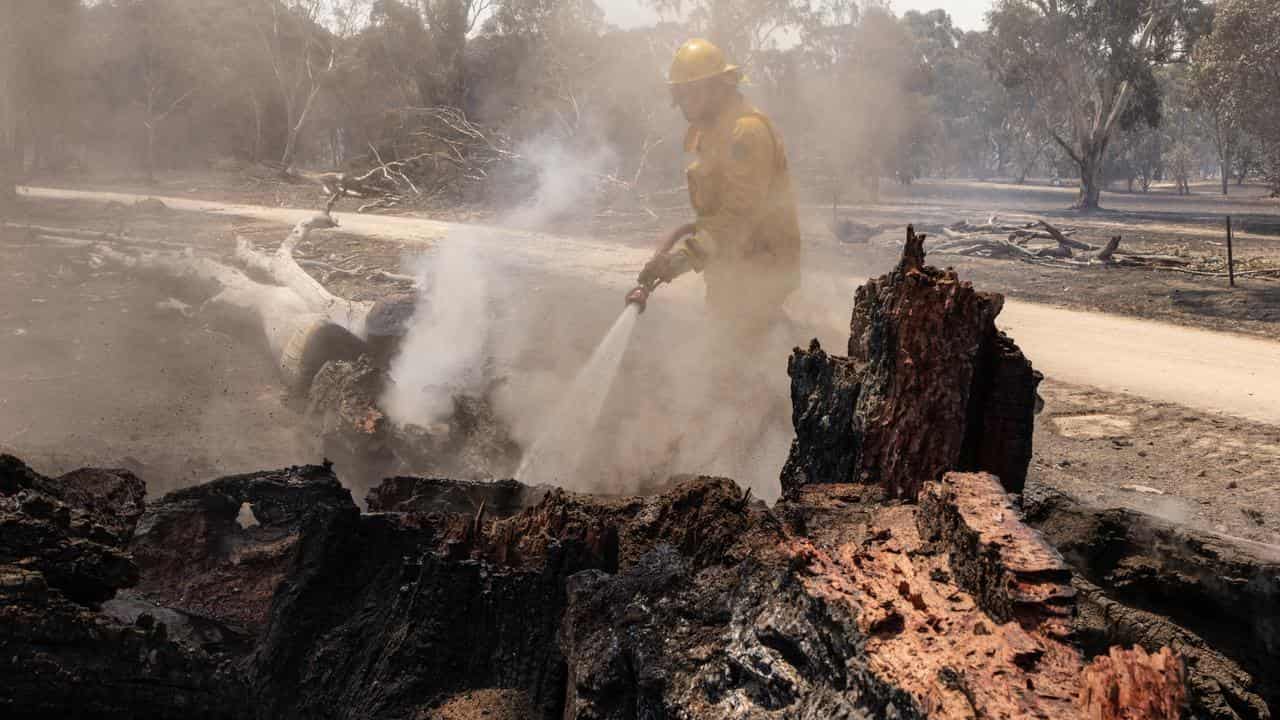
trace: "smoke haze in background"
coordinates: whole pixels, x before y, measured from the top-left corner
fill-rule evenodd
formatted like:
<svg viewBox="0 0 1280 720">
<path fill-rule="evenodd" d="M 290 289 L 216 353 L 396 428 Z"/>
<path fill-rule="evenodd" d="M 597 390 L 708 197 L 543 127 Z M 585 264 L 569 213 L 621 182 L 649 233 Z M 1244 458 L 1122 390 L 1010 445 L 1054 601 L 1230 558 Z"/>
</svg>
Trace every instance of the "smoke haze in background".
<svg viewBox="0 0 1280 720">
<path fill-rule="evenodd" d="M 991 0 L 894 0 L 890 4 L 895 12 L 902 13 L 912 9 L 925 12 L 938 8 L 948 11 L 952 16 L 957 26 L 966 30 L 979 30 L 984 26 L 984 14 L 991 9 Z M 606 21 L 622 28 L 634 28 L 652 25 L 658 22 L 661 18 L 645 0 L 596 0 L 598 5 L 604 13 Z"/>
<path fill-rule="evenodd" d="M 506 216 L 503 223 L 525 228 L 539 229 L 559 219 L 593 213 L 602 174 L 617 161 L 617 154 L 609 147 L 601 145 L 580 149 L 553 137 L 545 136 L 523 144 L 519 152 L 535 169 L 538 181 L 537 188 L 532 198 Z"/>
</svg>

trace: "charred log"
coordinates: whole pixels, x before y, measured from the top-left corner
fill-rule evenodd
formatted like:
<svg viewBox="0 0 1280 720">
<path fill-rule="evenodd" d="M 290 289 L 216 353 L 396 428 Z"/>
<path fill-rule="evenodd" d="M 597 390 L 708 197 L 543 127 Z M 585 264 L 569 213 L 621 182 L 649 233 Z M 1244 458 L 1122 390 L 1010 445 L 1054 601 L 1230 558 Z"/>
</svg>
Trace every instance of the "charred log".
<svg viewBox="0 0 1280 720">
<path fill-rule="evenodd" d="M 138 569 L 124 549 L 133 530 L 130 518 L 135 520 L 146 486 L 128 471 L 78 470 L 55 480 L 40 476 L 15 457 L 0 455 L 0 563 L 19 565 L 40 575 L 40 581 L 77 603 L 93 604 L 109 599 L 119 589 L 131 586 L 138 581 Z M 109 505 L 117 501 L 122 509 L 118 517 L 112 517 Z"/>
<path fill-rule="evenodd" d="M 1001 621 L 1015 621 L 1026 630 L 1038 630 L 1063 638 L 1070 636 L 1075 594 L 1071 584 L 1071 572 L 1057 551 L 1033 530 L 1024 525 L 998 480 L 993 475 L 949 473 L 940 482 L 926 484 L 920 498 L 920 512 L 917 516 L 918 527 L 923 537 L 947 552 L 958 583 L 974 596 L 985 610 Z"/>
<path fill-rule="evenodd" d="M 501 518 L 509 517 L 540 502 L 550 489 L 546 487 L 530 487 L 513 480 L 485 481 L 461 481 L 401 476 L 387 479 L 368 493 L 367 504 L 371 512 L 427 513 L 434 512 L 468 513 L 474 514 L 483 510 L 486 517 Z"/>
<path fill-rule="evenodd" d="M 368 487 L 389 475 L 408 474 L 483 480 L 510 476 L 519 461 L 520 449 L 509 435 L 506 424 L 498 417 L 488 396 L 458 396 L 453 398 L 453 411 L 447 421 L 431 428 L 392 423 L 379 406 L 388 378 L 386 368 L 367 355 L 352 361 L 335 361 L 327 363 L 316 376 L 309 391 L 309 415 L 322 442 L 326 455 L 335 459 L 342 468 L 363 468 L 358 482 Z"/>
<path fill-rule="evenodd" d="M 253 662 L 255 697 L 269 717 L 420 717 L 483 692 L 515 698 L 537 718 L 626 718 L 685 714 L 702 718 L 757 717 L 1077 717 L 1084 659 L 1059 622 L 1074 601 L 1060 565 L 1034 567 L 1016 552 L 1019 541 L 1035 537 L 1011 515 L 982 536 L 980 554 L 999 556 L 981 571 L 991 579 L 1052 586 L 1056 593 L 1022 592 L 999 606 L 1026 611 L 1030 594 L 1043 601 L 1041 615 L 988 610 L 990 590 L 966 591 L 965 532 L 942 533 L 931 546 L 917 530 L 929 509 L 884 503 L 877 489 L 858 485 L 811 485 L 771 512 L 725 480 L 698 477 L 655 497 L 607 499 L 552 491 L 537 504 L 508 517 L 489 517 L 469 484 L 448 491 L 444 481 L 389 481 L 374 496 L 414 511 L 361 515 L 353 510 L 312 517 L 272 608 L 270 623 Z M 975 522 L 972 503 L 1004 496 L 988 477 L 976 493 L 943 493 L 936 498 L 938 515 Z M 804 533 L 790 518 L 808 517 L 811 529 Z"/>
<path fill-rule="evenodd" d="M 709 491 L 736 512 L 737 489 L 725 483 L 651 500 L 605 502 L 554 491 L 536 506 L 504 521 L 466 513 L 339 515 L 317 524 L 306 535 L 290 578 L 276 598 L 270 627 L 255 662 L 259 696 L 271 715 L 279 717 L 341 717 L 406 716 L 445 702 L 456 693 L 492 687 L 521 691 L 540 717 L 559 717 L 564 701 L 565 664 L 555 640 L 566 604 L 566 584 L 571 574 L 592 568 L 614 572 L 625 559 L 620 555 L 618 518 L 649 510 L 645 521 L 627 530 L 627 537 L 681 530 L 686 545 L 706 536 L 687 535 L 706 526 L 696 517 L 706 506 L 699 499 Z M 721 534 L 733 533 L 734 523 L 719 523 Z"/>
<path fill-rule="evenodd" d="M 15 458 L 0 455 L 0 714 L 8 718 L 69 717 L 242 718 L 249 710 L 242 702 L 245 693 L 233 668 L 220 659 L 169 638 L 167 628 L 150 613 L 139 613 L 131 623 L 98 611 L 98 604 L 137 581 L 139 572 L 125 551 L 144 491 L 142 482 L 125 471 L 83 470 L 53 480 L 39 475 Z M 112 504 L 121 509 L 113 516 Z"/>
<path fill-rule="evenodd" d="M 1280 707 L 1280 686 L 1270 669 L 1280 666 L 1280 557 L 1272 547 L 1205 533 L 1127 509 L 1089 507 L 1062 493 L 1038 488 L 1024 500 L 1028 521 L 1054 545 L 1083 579 L 1106 594 L 1092 600 L 1118 619 L 1141 611 L 1161 621 L 1144 627 L 1130 619 L 1125 641 L 1139 643 L 1152 652 L 1173 637 L 1181 644 L 1208 646 L 1244 670 L 1242 674 L 1206 669 L 1210 676 L 1201 676 L 1198 665 L 1188 667 L 1193 685 L 1208 686 L 1220 682 L 1224 697 L 1260 696 L 1272 710 Z M 1239 717 L 1259 717 L 1255 699 L 1239 701 L 1233 711 Z M 1181 640 L 1183 632 L 1204 642 Z M 1227 714 L 1213 714 L 1209 717 L 1234 717 Z"/>
<path fill-rule="evenodd" d="M 531 507 L 510 514 L 535 491 L 510 484 L 448 486 L 448 481 L 392 481 L 375 493 L 379 504 L 413 511 L 360 515 L 325 468 L 302 468 L 221 480 L 164 497 L 145 513 L 135 538 L 149 594 L 113 600 L 109 614 L 91 617 L 52 598 L 35 577 L 13 576 L 5 589 L 29 600 L 8 605 L 80 613 L 101 646 L 77 646 L 78 679 L 91 667 L 103 698 L 116 698 L 111 671 L 147 674 L 122 655 L 159 643 L 158 657 L 178 676 L 160 697 L 132 695 L 157 704 L 162 717 L 179 701 L 196 717 L 244 713 L 236 701 L 214 702 L 241 681 L 235 663 L 251 640 L 218 620 L 252 621 L 250 600 L 271 597 L 270 613 L 246 672 L 257 714 L 264 717 L 415 717 L 496 693 L 537 717 L 633 718 L 647 713 L 776 717 L 1077 717 L 1083 657 L 1056 624 L 1071 595 L 1028 591 L 1027 587 L 1060 587 L 1060 566 L 1028 561 L 1021 543 L 1044 550 L 1010 512 L 988 527 L 986 511 L 1004 496 L 992 477 L 954 476 L 926 493 L 925 507 L 888 504 L 875 486 L 818 484 L 804 487 L 774 513 L 725 480 L 690 478 L 657 497 L 604 499 L 552 491 Z M 253 503 L 261 529 L 292 533 L 274 542 L 288 552 L 272 554 L 229 528 L 243 502 Z M 26 663 L 42 641 L 13 614 L 3 616 L 14 657 Z M 146 602 L 199 596 L 221 598 L 221 603 L 143 612 Z M 136 706 L 100 699 L 91 706 L 109 716 L 137 715 Z M 187 585 L 166 584 L 181 566 L 194 579 Z M 5 485 L 32 484 L 23 466 Z M 226 596 L 227 587 L 256 587 L 248 595 Z M 41 712 L 58 706 L 57 699 L 31 706 Z M 184 548 L 176 556 L 157 553 L 157 547 Z M 106 622 L 125 634 L 103 634 Z"/>
<path fill-rule="evenodd" d="M 1259 720 L 1271 718 L 1273 714 L 1259 693 L 1261 686 L 1255 678 L 1201 637 L 1161 615 L 1135 608 L 1116 601 L 1100 588 L 1077 577 L 1073 582 L 1078 592 L 1078 614 L 1075 622 L 1077 638 L 1088 656 L 1105 655 L 1111 646 L 1174 647 L 1185 660 L 1192 717 L 1210 720 Z"/>
<path fill-rule="evenodd" d="M 923 238 L 909 228 L 903 258 L 894 271 L 856 290 L 847 359 L 828 357 L 814 341 L 807 352 L 796 350 L 789 363 L 797 438 L 782 474 L 783 492 L 792 493 L 805 483 L 865 483 L 883 486 L 891 496 L 914 499 L 924 483 L 938 479 L 950 470 L 981 470 L 998 473 L 1007 490 L 1021 491 L 1029 459 L 1036 386 L 1041 378 L 1011 340 L 996 331 L 994 320 L 1004 303 L 1001 295 L 977 292 L 951 272 L 924 265 Z"/>
<path fill-rule="evenodd" d="M 171 493 L 151 503 L 139 524 L 130 548 L 143 576 L 136 590 L 143 598 L 159 605 L 216 620 L 256 634 L 266 622 L 271 600 L 292 559 L 300 530 L 310 516 L 334 514 L 355 507 L 348 491 L 343 489 L 329 467 L 309 466 L 229 477 Z"/>
<path fill-rule="evenodd" d="M 1185 671 L 1181 660 L 1167 648 L 1149 655 L 1140 646 L 1129 650 L 1113 647 L 1108 654 L 1100 657 L 1085 670 L 1081 699 L 1082 717 L 1103 720 L 1127 720 L 1131 718 L 1176 717 L 1181 715 L 1186 702 L 1185 683 Z"/>
</svg>

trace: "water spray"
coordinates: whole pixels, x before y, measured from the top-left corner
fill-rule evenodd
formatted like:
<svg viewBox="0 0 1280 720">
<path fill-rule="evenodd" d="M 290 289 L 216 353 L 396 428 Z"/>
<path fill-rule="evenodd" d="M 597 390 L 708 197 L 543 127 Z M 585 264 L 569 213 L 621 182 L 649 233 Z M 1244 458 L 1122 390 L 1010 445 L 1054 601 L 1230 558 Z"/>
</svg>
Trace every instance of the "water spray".
<svg viewBox="0 0 1280 720">
<path fill-rule="evenodd" d="M 551 482 L 561 486 L 572 487 L 582 459 L 589 435 L 594 431 L 640 316 L 647 307 L 648 298 L 663 281 L 655 278 L 640 283 L 625 295 L 623 311 L 593 353 L 557 406 L 541 434 L 526 452 L 516 473 L 516 480 L 527 483 Z M 669 250 L 671 242 L 659 251 Z"/>
<path fill-rule="evenodd" d="M 516 479 L 528 483 L 544 482 L 572 488 L 589 436 L 594 430 L 631 339 L 649 289 L 633 301 L 630 293 L 624 309 L 559 402 L 541 434 L 526 452 L 516 473 Z"/>
</svg>

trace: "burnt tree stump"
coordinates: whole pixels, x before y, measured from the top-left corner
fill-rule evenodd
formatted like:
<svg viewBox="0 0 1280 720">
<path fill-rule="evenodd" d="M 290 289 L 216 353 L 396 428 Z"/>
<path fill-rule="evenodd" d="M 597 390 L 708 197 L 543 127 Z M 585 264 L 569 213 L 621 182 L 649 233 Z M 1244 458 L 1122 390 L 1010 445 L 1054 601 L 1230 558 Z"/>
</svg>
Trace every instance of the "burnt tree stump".
<svg viewBox="0 0 1280 720">
<path fill-rule="evenodd" d="M 1012 340 L 996 329 L 994 321 L 1003 306 L 1001 294 L 977 292 L 953 272 L 924 265 L 923 236 L 909 226 L 902 259 L 894 270 L 856 290 L 847 358 L 829 356 L 815 340 L 807 351 L 795 349 L 787 367 L 792 380 L 793 421 L 797 434 L 780 481 L 788 494 L 809 483 L 854 483 L 878 485 L 893 497 L 915 499 L 924 483 L 940 479 L 948 471 L 987 471 L 998 476 L 1007 491 L 1021 492 L 1030 458 L 1036 390 L 1041 378 Z"/>
</svg>

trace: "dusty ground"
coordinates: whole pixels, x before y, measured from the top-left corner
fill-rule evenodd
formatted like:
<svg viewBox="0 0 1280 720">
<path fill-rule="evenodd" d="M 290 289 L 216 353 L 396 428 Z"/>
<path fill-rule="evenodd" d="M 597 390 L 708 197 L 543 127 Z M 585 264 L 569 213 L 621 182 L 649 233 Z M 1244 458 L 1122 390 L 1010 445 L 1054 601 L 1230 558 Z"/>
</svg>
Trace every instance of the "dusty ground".
<svg viewBox="0 0 1280 720">
<path fill-rule="evenodd" d="M 153 494 L 225 474 L 293 464 L 308 458 L 305 439 L 298 436 L 298 414 L 285 403 L 272 363 L 255 338 L 236 337 L 223 328 L 183 316 L 193 310 L 176 301 L 177 288 L 130 283 L 114 269 L 92 266 L 85 248 L 54 245 L 14 231 L 0 234 L 0 451 L 17 453 L 48 473 L 61 473 L 90 464 L 127 467 L 146 479 Z M 177 231 L 194 245 L 219 246 L 227 237 L 225 223 L 186 218 L 179 229 L 171 217 L 141 216 L 96 208 L 39 207 L 31 221 L 68 226 L 69 215 L 88 227 L 126 224 L 137 233 L 173 238 Z"/>
<path fill-rule="evenodd" d="M 298 418 L 276 389 L 272 367 L 252 343 L 185 320 L 163 288 L 122 287 L 118 277 L 80 262 L 74 249 L 44 247 L 10 234 L 0 248 L 12 280 L 0 293 L 0 331 L 25 340 L 0 346 L 6 371 L 0 382 L 0 445 L 29 457 L 48 473 L 84 464 L 136 464 L 148 480 L 167 486 L 237 470 L 317 460 L 292 430 Z M 1280 466 L 1280 430 L 1126 396 L 1047 381 L 1031 481 L 1052 484 L 1103 503 L 1131 505 L 1231 535 L 1272 543 L 1280 542 L 1280 492 L 1274 481 Z M 1280 254 L 1280 217 L 1274 204 L 1260 198 L 1240 199 L 1107 196 L 1116 211 L 1083 218 L 1061 216 L 1070 191 L 942 184 L 912 188 L 913 196 L 842 212 L 869 224 L 934 223 L 985 218 L 994 202 L 1007 202 L 1081 229 L 1080 237 L 1091 241 L 1115 230 L 1105 223 L 1132 223 L 1126 241 L 1152 249 L 1180 243 L 1199 252 L 1213 251 L 1215 213 L 1223 208 L 1247 219 L 1239 256 L 1270 258 Z M 977 285 L 1031 300 L 1280 337 L 1280 282 L 1254 280 L 1231 292 L 1215 281 L 1132 270 L 1056 270 L 1003 261 L 966 259 L 954 264 Z M 582 296 L 582 284 L 545 277 L 509 277 L 503 297 L 523 307 L 521 321 L 530 328 L 519 354 L 527 377 L 569 378 L 617 312 L 617 299 L 602 291 Z M 142 216 L 117 208 L 40 201 L 28 204 L 35 223 L 117 230 L 184 242 L 216 254 L 229 254 L 234 234 L 248 235 L 269 248 L 286 232 L 281 225 L 174 213 Z M 368 278 L 367 270 L 407 271 L 406 260 L 422 249 L 335 232 L 301 247 L 301 255 L 337 267 L 363 269 L 355 274 L 314 271 L 335 293 L 369 299 L 410 287 L 402 282 Z M 867 245 L 838 245 L 825 231 L 824 209 L 808 208 L 807 239 L 816 256 L 838 258 L 865 274 L 880 273 L 896 260 L 896 230 Z M 613 223 L 612 240 L 633 246 L 647 243 L 662 222 L 627 219 Z M 675 310 L 656 301 L 641 328 L 683 321 Z M 663 339 L 650 331 L 636 339 L 637 346 L 664 353 Z M 784 348 L 763 371 L 783 379 Z M 197 187 L 195 197 L 219 197 L 217 187 Z M 537 346 L 557 346 L 555 356 L 538 357 Z M 108 348 L 88 354 L 76 345 Z M 158 387 L 154 377 L 175 378 Z"/>
<path fill-rule="evenodd" d="M 1240 420 L 1226 416 L 1193 412 L 1179 406 L 1048 381 L 1041 386 L 1045 407 L 1037 419 L 1033 458 L 1028 481 L 1058 488 L 1100 506 L 1123 506 L 1225 534 L 1280 546 L 1280 428 Z"/>
</svg>

